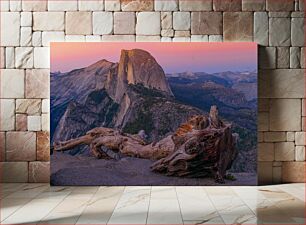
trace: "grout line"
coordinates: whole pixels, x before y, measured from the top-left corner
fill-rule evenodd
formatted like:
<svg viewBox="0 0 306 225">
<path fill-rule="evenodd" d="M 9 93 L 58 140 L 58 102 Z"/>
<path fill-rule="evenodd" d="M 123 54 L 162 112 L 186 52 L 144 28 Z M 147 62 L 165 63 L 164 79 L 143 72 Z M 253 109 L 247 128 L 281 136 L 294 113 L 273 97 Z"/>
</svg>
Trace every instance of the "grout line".
<svg viewBox="0 0 306 225">
<path fill-rule="evenodd" d="M 146 224 L 148 224 L 148 219 L 150 207 L 151 199 L 152 187 L 151 185 L 150 190 L 149 200 L 147 213 L 146 220 Z"/>
<path fill-rule="evenodd" d="M 180 211 L 181 221 L 182 219 L 182 224 L 184 224 L 184 221 L 182 213 L 181 206 L 178 196 L 177 192 L 177 188 L 176 190 L 177 187 L 174 187 L 176 196 L 176 200 L 177 200 Z"/>
<path fill-rule="evenodd" d="M 114 207 L 111 215 L 108 219 L 106 223 L 107 224 L 109 224 L 110 219 L 111 219 L 118 204 L 120 200 L 123 196 L 125 192 L 126 188 L 126 186 L 124 186 L 124 188 L 121 194 L 116 203 Z"/>
</svg>

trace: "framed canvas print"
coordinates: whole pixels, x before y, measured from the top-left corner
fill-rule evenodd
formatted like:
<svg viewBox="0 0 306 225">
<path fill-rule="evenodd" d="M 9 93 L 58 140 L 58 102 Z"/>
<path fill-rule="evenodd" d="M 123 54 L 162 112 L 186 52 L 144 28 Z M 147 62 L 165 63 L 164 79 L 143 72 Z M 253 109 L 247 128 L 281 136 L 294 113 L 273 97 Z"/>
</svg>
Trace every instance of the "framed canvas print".
<svg viewBox="0 0 306 225">
<path fill-rule="evenodd" d="M 253 43 L 102 43 L 51 43 L 51 185 L 58 185 L 221 185 L 257 185 L 257 45 Z"/>
</svg>

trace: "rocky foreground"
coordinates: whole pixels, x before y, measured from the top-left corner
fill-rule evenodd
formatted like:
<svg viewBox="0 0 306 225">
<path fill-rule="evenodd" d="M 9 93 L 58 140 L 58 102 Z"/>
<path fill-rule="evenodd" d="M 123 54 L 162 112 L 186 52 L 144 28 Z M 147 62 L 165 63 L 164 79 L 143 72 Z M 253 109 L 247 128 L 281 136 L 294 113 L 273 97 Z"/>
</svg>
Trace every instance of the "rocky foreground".
<svg viewBox="0 0 306 225">
<path fill-rule="evenodd" d="M 50 181 L 51 185 L 60 186 L 76 185 L 85 186 L 105 185 L 110 186 L 141 185 L 156 185 L 165 186 L 169 185 L 178 186 L 195 186 L 216 185 L 213 179 L 207 178 L 190 178 L 166 176 L 162 174 L 152 172 L 150 167 L 153 162 L 152 160 L 142 159 L 130 157 L 123 158 L 119 161 L 111 160 L 99 160 L 93 157 L 81 156 L 73 156 L 63 153 L 58 152 L 51 156 L 51 179 Z M 220 185 L 257 185 L 257 177 L 255 173 L 231 173 L 237 180 L 225 180 L 225 183 Z"/>
</svg>

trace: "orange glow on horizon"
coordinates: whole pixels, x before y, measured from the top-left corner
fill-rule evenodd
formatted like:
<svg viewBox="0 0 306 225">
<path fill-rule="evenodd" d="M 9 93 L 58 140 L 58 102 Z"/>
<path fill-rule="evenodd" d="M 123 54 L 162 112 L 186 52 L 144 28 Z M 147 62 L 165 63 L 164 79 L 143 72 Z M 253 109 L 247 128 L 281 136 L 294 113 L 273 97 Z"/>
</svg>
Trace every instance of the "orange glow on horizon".
<svg viewBox="0 0 306 225">
<path fill-rule="evenodd" d="M 114 62 L 118 62 L 121 49 L 126 49 L 128 50 L 137 48 L 145 50 L 151 53 L 152 55 L 163 68 L 167 72 L 178 72 L 202 70 L 204 72 L 215 71 L 234 70 L 257 69 L 257 44 L 249 42 L 233 43 L 216 43 L 194 42 L 174 42 L 170 43 L 162 42 L 145 43 L 133 42 L 118 43 L 98 42 L 89 42 L 75 43 L 60 42 L 56 43 L 51 43 L 51 71 L 59 71 L 66 72 L 75 69 L 85 67 L 99 60 L 104 59 Z"/>
</svg>

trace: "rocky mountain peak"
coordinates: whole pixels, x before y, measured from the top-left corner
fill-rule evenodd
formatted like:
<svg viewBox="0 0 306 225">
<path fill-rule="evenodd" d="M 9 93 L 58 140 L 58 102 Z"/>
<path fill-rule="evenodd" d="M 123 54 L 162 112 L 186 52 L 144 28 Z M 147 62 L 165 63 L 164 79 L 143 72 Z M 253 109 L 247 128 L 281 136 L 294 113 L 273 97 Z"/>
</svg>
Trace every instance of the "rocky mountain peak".
<svg viewBox="0 0 306 225">
<path fill-rule="evenodd" d="M 110 68 L 114 63 L 111 62 L 107 60 L 103 59 L 101 60 L 100 60 L 96 62 L 95 63 L 90 65 L 87 67 L 86 68 L 87 72 L 89 70 L 96 70 L 102 68 Z"/>
<path fill-rule="evenodd" d="M 166 80 L 165 74 L 162 68 L 155 59 L 150 53 L 143 50 L 137 49 L 133 49 L 131 50 L 121 50 L 121 54 L 119 63 L 118 68 L 118 80 L 117 91 L 118 95 L 116 97 L 117 99 L 121 97 L 125 88 L 129 84 L 141 84 L 145 87 L 162 91 L 172 96 L 171 90 Z"/>
</svg>

